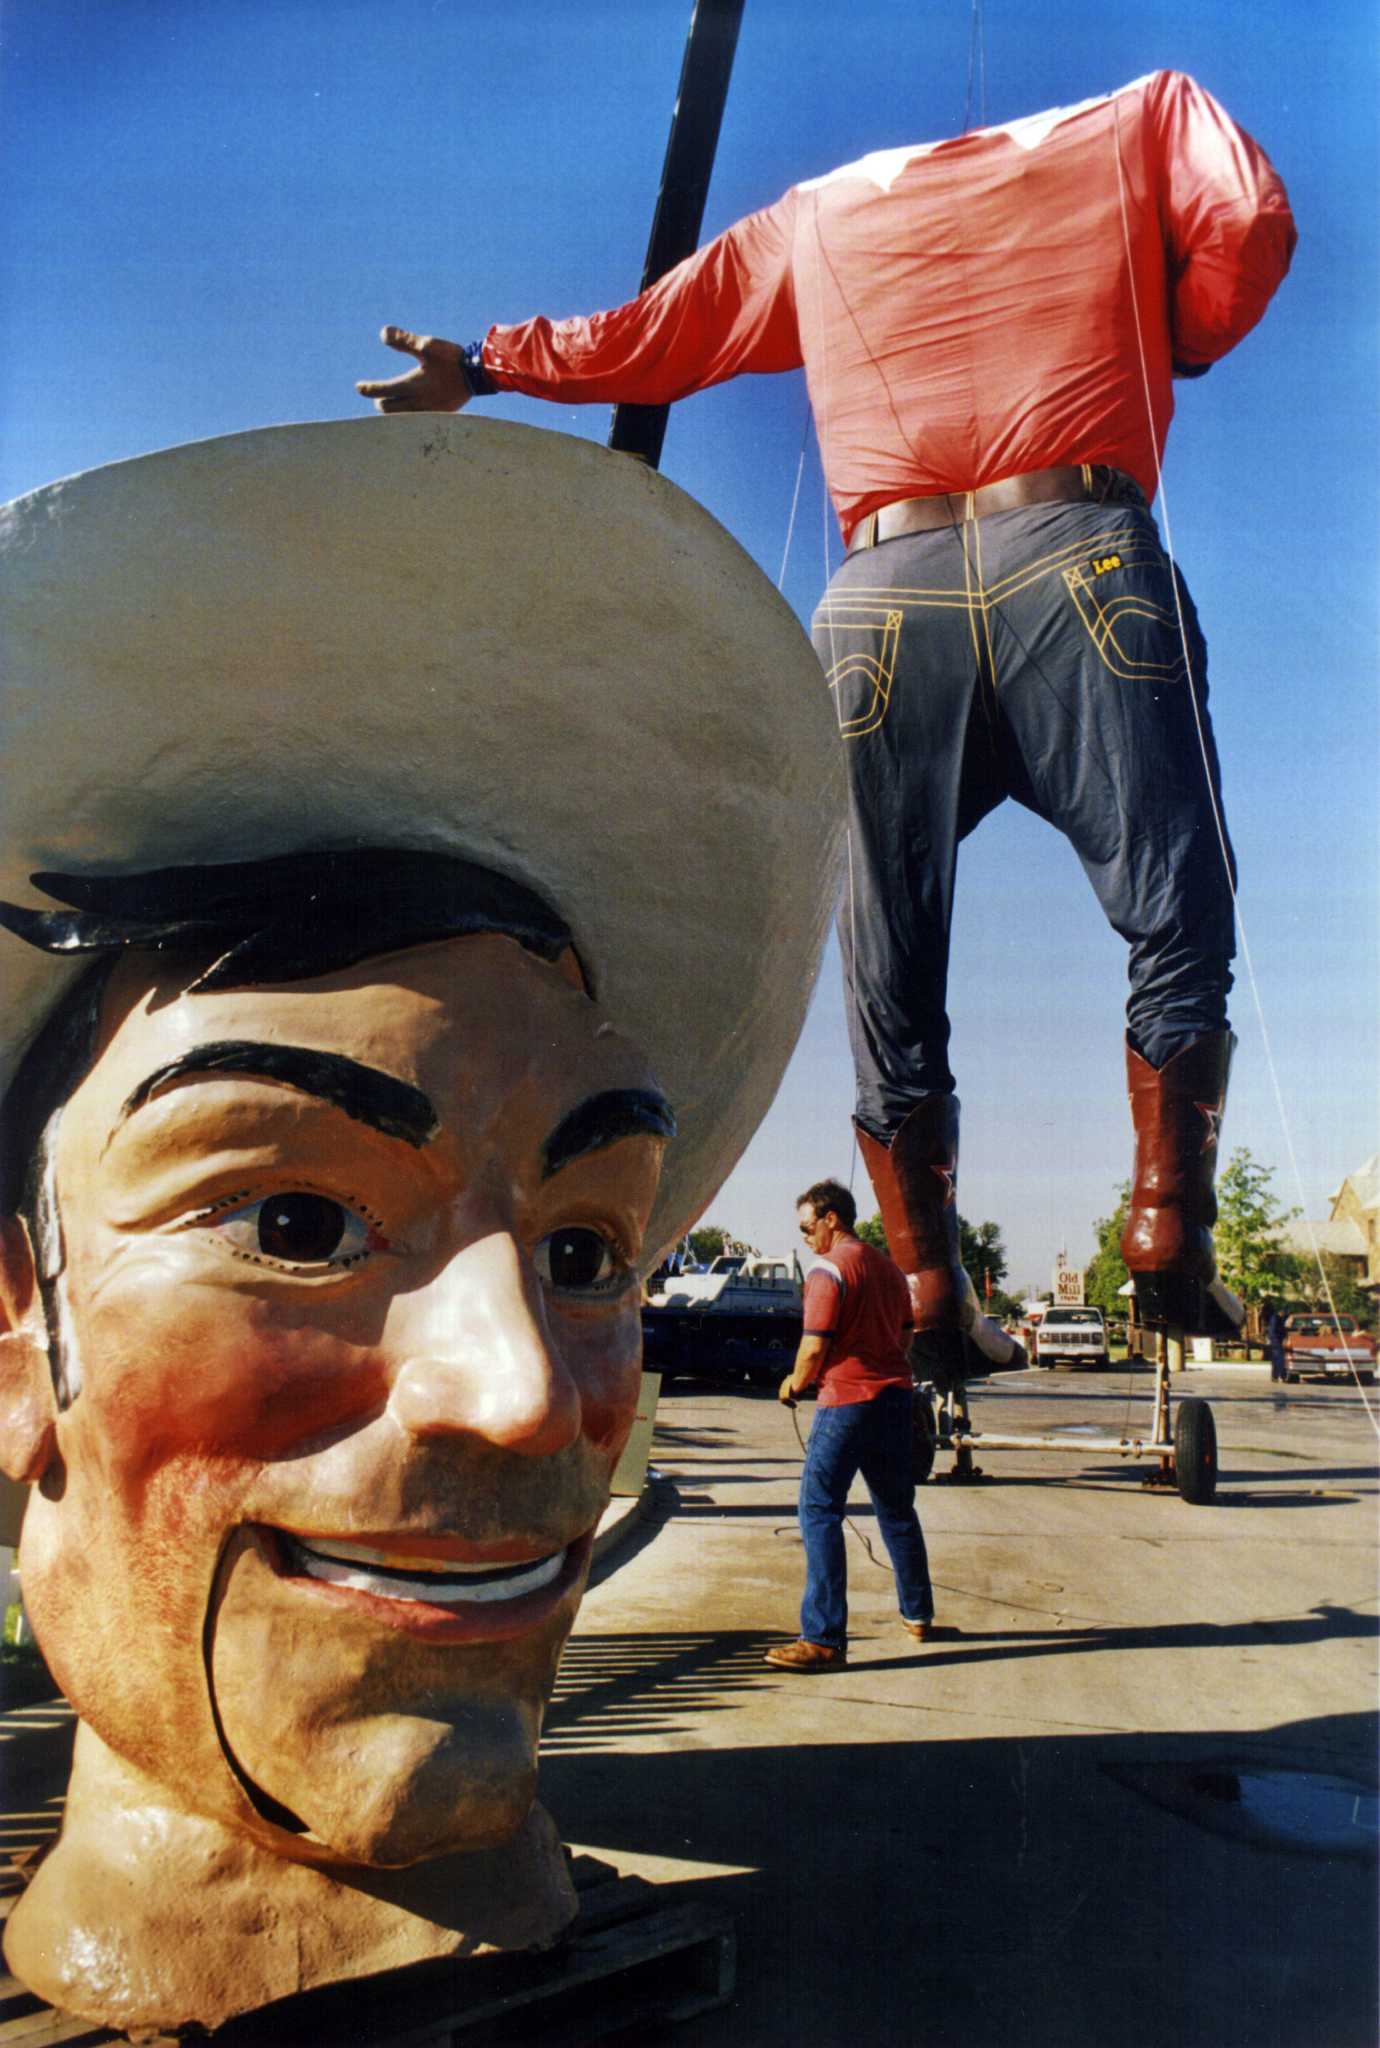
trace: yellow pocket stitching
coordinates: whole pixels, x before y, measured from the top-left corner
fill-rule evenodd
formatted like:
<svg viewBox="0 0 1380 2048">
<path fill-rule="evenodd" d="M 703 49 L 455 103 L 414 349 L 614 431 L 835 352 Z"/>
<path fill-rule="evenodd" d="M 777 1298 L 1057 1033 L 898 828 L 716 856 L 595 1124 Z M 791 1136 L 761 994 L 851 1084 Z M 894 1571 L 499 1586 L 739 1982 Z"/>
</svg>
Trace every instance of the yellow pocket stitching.
<svg viewBox="0 0 1380 2048">
<path fill-rule="evenodd" d="M 1137 593 L 1126 593 L 1103 606 L 1080 568 L 1072 567 L 1063 571 L 1065 584 L 1099 657 L 1109 672 L 1124 680 L 1178 680 L 1186 672 L 1182 652 L 1172 663 L 1139 661 L 1127 654 L 1116 638 L 1117 623 L 1128 617 L 1147 618 L 1177 631 L 1176 614 Z"/>
<path fill-rule="evenodd" d="M 840 735 L 846 739 L 855 739 L 878 729 L 886 716 L 895 673 L 903 615 L 900 609 L 891 609 L 884 614 L 881 647 L 877 658 L 861 653 L 847 654 L 828 671 L 829 688 L 836 693 L 841 683 L 853 675 L 863 674 L 872 683 L 872 698 L 865 710 L 853 718 L 839 721 Z"/>
</svg>

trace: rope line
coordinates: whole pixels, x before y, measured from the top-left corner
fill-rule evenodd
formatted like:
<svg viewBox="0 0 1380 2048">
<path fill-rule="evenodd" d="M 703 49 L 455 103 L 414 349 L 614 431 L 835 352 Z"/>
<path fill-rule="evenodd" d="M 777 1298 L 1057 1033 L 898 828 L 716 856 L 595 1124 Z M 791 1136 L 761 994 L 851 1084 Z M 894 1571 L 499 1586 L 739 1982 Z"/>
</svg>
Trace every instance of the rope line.
<svg viewBox="0 0 1380 2048">
<path fill-rule="evenodd" d="M 777 580 L 778 591 L 783 590 L 792 544 L 804 470 L 809 436 L 809 411 L 807 402 L 805 423 L 802 437 L 781 565 Z"/>
<path fill-rule="evenodd" d="M 985 38 L 982 13 L 982 0 L 972 0 L 971 9 L 967 79 L 962 133 L 970 132 L 974 77 L 976 69 L 979 83 L 979 127 L 986 126 Z"/>
</svg>

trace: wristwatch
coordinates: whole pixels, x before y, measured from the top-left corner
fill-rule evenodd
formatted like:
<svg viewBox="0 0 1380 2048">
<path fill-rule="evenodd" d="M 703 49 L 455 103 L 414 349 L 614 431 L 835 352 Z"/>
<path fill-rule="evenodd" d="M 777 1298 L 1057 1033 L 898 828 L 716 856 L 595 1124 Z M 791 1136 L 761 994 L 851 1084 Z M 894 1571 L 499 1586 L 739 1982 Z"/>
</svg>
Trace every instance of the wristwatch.
<svg viewBox="0 0 1380 2048">
<path fill-rule="evenodd" d="M 461 366 L 466 379 L 471 397 L 492 395 L 499 389 L 485 368 L 482 360 L 483 340 L 475 340 L 461 350 Z"/>
</svg>

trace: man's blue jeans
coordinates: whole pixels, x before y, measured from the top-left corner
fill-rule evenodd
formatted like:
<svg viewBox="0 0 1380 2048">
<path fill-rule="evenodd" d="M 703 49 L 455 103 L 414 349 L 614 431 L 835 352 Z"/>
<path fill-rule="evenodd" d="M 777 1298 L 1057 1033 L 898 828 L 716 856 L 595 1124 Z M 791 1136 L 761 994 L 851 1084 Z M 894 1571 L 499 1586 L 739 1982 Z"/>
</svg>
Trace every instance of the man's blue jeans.
<svg viewBox="0 0 1380 2048">
<path fill-rule="evenodd" d="M 809 1437 L 800 1490 L 799 1521 L 806 1554 L 807 1584 L 801 1611 L 801 1635 L 806 1641 L 843 1649 L 847 1632 L 846 1563 L 842 1525 L 850 1486 L 859 1471 L 866 1482 L 896 1577 L 900 1611 L 907 1620 L 930 1621 L 934 1611 L 925 1545 L 914 1504 L 911 1439 L 912 1393 L 898 1384 L 863 1402 L 817 1409 Z"/>
</svg>

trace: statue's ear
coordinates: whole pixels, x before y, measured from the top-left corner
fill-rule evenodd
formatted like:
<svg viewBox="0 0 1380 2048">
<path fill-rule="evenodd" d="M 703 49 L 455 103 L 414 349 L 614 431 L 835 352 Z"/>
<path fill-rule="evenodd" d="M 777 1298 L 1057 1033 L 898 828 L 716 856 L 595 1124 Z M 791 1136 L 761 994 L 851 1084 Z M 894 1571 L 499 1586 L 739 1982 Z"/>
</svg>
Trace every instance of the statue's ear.
<svg viewBox="0 0 1380 2048">
<path fill-rule="evenodd" d="M 38 1288 L 36 1266 L 27 1229 L 20 1217 L 0 1216 L 0 1470 L 16 1481 L 33 1482 L 40 1478 L 53 1457 L 57 1418 L 46 1327 Z"/>
</svg>

